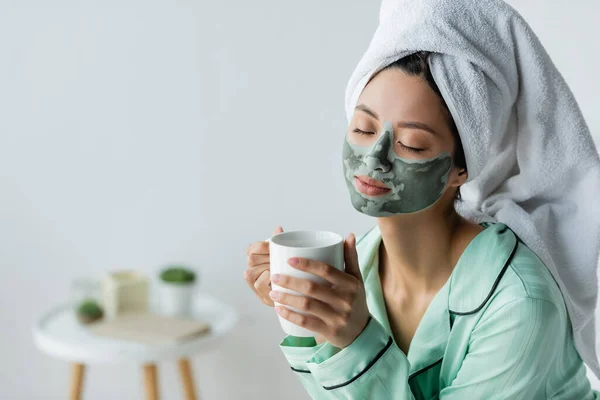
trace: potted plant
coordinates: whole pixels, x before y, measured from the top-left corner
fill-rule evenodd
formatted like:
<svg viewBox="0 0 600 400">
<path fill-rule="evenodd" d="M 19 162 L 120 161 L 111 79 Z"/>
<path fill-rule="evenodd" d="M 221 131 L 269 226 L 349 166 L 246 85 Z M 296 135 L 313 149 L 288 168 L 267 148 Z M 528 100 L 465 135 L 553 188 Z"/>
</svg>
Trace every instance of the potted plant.
<svg viewBox="0 0 600 400">
<path fill-rule="evenodd" d="M 96 321 L 101 319 L 104 314 L 102 309 L 95 300 L 87 299 L 80 303 L 76 310 L 76 314 L 77 318 L 80 322 L 84 324 L 88 324 Z"/>
<path fill-rule="evenodd" d="M 195 272 L 190 269 L 180 265 L 171 265 L 162 270 L 160 274 L 159 291 L 159 305 L 161 313 L 172 316 L 190 316 L 192 312 L 193 296 L 197 277 Z"/>
</svg>

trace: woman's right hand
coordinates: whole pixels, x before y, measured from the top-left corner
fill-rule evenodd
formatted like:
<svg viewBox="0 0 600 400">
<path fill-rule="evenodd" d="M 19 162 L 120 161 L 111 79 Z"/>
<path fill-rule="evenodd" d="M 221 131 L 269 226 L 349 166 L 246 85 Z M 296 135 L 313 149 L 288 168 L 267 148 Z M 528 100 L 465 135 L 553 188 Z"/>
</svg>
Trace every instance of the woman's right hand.
<svg viewBox="0 0 600 400">
<path fill-rule="evenodd" d="M 274 307 L 274 303 L 268 294 L 271 290 L 270 273 L 270 263 L 269 242 L 265 241 L 260 241 L 250 244 L 246 251 L 248 268 L 244 272 L 244 276 L 247 283 L 263 304 Z M 317 345 L 325 342 L 324 337 L 316 333 L 315 338 Z M 279 226 L 274 230 L 273 235 L 283 232 L 282 226 Z"/>
<path fill-rule="evenodd" d="M 271 289 L 270 274 L 270 265 L 269 242 L 265 241 L 259 241 L 249 245 L 246 251 L 248 269 L 245 270 L 244 275 L 246 282 L 255 293 L 262 303 L 269 306 L 274 307 L 274 304 L 269 295 Z M 284 231 L 279 225 L 274 231 L 273 235 Z"/>
</svg>

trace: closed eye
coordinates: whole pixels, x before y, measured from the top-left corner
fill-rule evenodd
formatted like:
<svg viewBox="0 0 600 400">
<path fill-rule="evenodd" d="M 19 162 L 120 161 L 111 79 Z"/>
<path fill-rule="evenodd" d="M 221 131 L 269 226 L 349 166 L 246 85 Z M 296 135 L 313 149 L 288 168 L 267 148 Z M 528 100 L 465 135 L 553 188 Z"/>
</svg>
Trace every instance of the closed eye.
<svg viewBox="0 0 600 400">
<path fill-rule="evenodd" d="M 397 142 L 399 143 L 401 148 L 410 152 L 419 153 L 425 151 L 425 149 L 406 146 L 400 142 Z M 364 131 L 360 129 L 356 128 L 352 131 L 360 135 L 369 135 L 367 136 L 375 135 L 375 132 Z"/>
<path fill-rule="evenodd" d="M 361 135 L 373 135 L 376 133 L 374 132 L 369 132 L 361 130 L 357 128 L 356 128 L 352 130 L 354 131 L 353 132 L 357 133 Z"/>
<path fill-rule="evenodd" d="M 397 143 L 399 143 L 401 148 L 408 151 L 416 153 L 418 153 L 422 152 L 426 149 L 419 148 L 415 148 L 407 146 L 406 146 L 400 142 Z"/>
</svg>

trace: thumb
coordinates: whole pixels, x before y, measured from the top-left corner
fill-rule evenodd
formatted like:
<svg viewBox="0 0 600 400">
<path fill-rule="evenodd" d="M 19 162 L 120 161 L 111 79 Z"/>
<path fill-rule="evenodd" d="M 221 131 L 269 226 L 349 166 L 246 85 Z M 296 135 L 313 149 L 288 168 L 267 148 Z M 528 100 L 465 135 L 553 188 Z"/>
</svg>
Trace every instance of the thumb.
<svg viewBox="0 0 600 400">
<path fill-rule="evenodd" d="M 283 230 L 281 226 L 277 226 L 275 230 L 273 231 L 273 235 L 283 232 Z"/>
<path fill-rule="evenodd" d="M 356 248 L 356 237 L 352 232 L 344 241 L 344 250 L 345 268 L 345 272 L 348 273 L 356 278 L 361 281 L 363 281 L 362 275 L 360 269 L 358 260 L 358 256 Z"/>
</svg>

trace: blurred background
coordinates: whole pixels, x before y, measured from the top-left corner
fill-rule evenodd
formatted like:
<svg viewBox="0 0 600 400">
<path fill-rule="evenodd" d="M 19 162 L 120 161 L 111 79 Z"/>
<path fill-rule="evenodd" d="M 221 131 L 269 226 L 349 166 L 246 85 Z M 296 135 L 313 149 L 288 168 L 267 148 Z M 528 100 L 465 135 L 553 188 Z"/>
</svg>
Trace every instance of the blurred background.
<svg viewBox="0 0 600 400">
<path fill-rule="evenodd" d="M 64 399 L 68 390 L 69 366 L 36 350 L 30 330 L 38 317 L 53 304 L 68 299 L 70 282 L 77 277 L 95 276 L 111 269 L 132 268 L 153 273 L 160 266 L 171 261 L 185 261 L 201 270 L 201 289 L 236 307 L 241 316 L 236 329 L 217 349 L 193 358 L 196 382 L 203 399 L 280 399 L 298 400 L 309 398 L 277 347 L 283 335 L 274 311 L 259 302 L 243 280 L 246 246 L 270 236 L 277 224 L 288 230 L 316 228 L 360 235 L 376 223 L 351 207 L 341 170 L 341 146 L 346 127 L 343 103 L 346 82 L 369 42 L 377 23 L 379 2 L 342 0 L 289 2 L 271 0 L 241 1 L 66 1 L 0 0 L 0 327 L 0 399 Z M 600 142 L 600 53 L 600 4 L 596 1 L 516 0 L 510 1 L 529 21 L 575 93 L 598 146 Z M 134 365 L 90 367 L 85 378 L 85 400 L 143 398 L 141 370 Z M 160 390 L 165 400 L 183 398 L 175 365 L 160 365 Z"/>
</svg>

